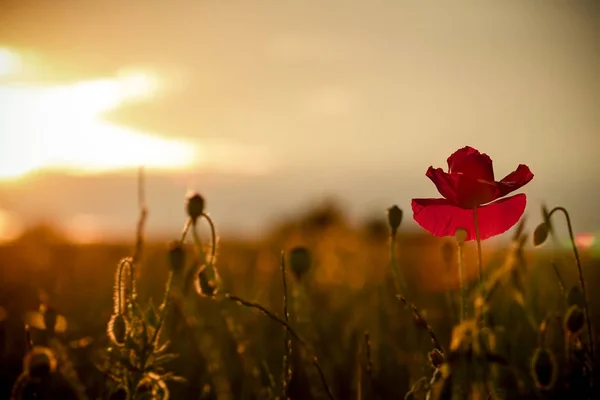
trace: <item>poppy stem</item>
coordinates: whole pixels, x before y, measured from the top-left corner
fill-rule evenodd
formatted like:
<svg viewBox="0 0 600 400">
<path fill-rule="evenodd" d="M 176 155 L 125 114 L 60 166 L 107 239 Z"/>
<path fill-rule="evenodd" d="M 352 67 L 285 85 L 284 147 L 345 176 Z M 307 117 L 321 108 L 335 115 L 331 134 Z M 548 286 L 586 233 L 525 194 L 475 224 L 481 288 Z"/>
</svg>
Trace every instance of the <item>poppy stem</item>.
<svg viewBox="0 0 600 400">
<path fill-rule="evenodd" d="M 588 295 L 587 295 L 580 257 L 575 241 L 570 217 L 568 211 L 562 207 L 554 207 L 548 214 L 548 220 L 554 212 L 559 211 L 563 213 L 566 219 L 571 244 L 576 261 L 579 277 L 579 282 L 584 295 L 585 305 L 585 316 L 587 328 L 587 332 L 589 339 L 590 353 L 592 360 L 595 359 L 594 342 L 593 331 L 589 311 Z"/>
<path fill-rule="evenodd" d="M 478 256 L 478 263 L 479 281 L 480 285 L 483 285 L 483 271 L 482 273 L 483 267 L 481 241 L 478 214 L 477 208 L 476 206 L 473 210 L 475 230 L 477 244 Z"/>
<path fill-rule="evenodd" d="M 463 271 L 463 244 L 459 242 L 458 247 L 458 270 L 460 287 L 461 295 L 461 299 L 460 322 L 463 322 L 466 318 L 466 289 L 464 284 Z"/>
<path fill-rule="evenodd" d="M 473 212 L 476 238 L 478 255 L 478 262 L 479 284 L 482 289 L 484 287 L 483 276 L 483 263 L 482 256 L 481 239 L 479 225 L 479 221 L 477 207 L 474 207 Z M 483 326 L 487 326 L 487 320 L 484 315 Z"/>
</svg>

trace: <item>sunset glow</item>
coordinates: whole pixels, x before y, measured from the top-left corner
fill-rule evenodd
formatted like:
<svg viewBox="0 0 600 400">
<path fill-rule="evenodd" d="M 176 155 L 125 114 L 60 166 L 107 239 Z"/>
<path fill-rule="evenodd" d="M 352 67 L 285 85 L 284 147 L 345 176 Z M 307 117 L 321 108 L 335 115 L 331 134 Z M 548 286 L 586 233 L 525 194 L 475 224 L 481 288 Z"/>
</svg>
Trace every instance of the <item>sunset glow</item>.
<svg viewBox="0 0 600 400">
<path fill-rule="evenodd" d="M 87 173 L 126 169 L 142 165 L 149 168 L 177 169 L 192 165 L 197 154 L 196 148 L 192 143 L 159 137 L 110 123 L 102 119 L 103 114 L 128 102 L 153 96 L 158 86 L 158 78 L 145 71 L 133 71 L 120 74 L 113 78 L 90 80 L 69 84 L 42 86 L 11 81 L 0 85 L 0 106 L 3 111 L 3 117 L 0 121 L 1 142 L 0 159 L 0 179 L 7 180 L 21 177 L 33 171 L 43 169 L 55 169 L 77 173 Z M 18 55 L 5 49 L 0 49 L 0 75 L 18 75 L 21 63 Z"/>
</svg>

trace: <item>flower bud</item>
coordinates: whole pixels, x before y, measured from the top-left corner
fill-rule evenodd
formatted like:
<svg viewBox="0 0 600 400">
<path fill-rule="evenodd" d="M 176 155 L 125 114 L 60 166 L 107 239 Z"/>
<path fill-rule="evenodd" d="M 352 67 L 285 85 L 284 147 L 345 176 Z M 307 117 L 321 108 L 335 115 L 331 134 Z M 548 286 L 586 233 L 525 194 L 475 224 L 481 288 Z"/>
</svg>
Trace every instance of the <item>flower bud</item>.
<svg viewBox="0 0 600 400">
<path fill-rule="evenodd" d="M 169 265 L 172 271 L 176 273 L 181 272 L 185 269 L 185 251 L 183 247 L 179 241 L 173 241 L 169 243 L 169 252 L 168 257 L 169 261 Z"/>
<path fill-rule="evenodd" d="M 293 273 L 298 280 L 301 280 L 303 276 L 307 273 L 311 266 L 312 261 L 310 252 L 306 247 L 293 247 L 289 253 L 289 260 L 290 268 Z"/>
<path fill-rule="evenodd" d="M 533 357 L 531 366 L 532 370 L 532 374 L 537 387 L 543 390 L 550 390 L 554 385 L 557 373 L 556 362 L 553 355 L 545 348 L 541 347 L 536 349 Z"/>
<path fill-rule="evenodd" d="M 107 331 L 108 336 L 111 342 L 118 347 L 122 347 L 125 343 L 126 338 L 129 327 L 126 318 L 121 314 L 113 314 L 110 319 L 108 324 Z"/>
<path fill-rule="evenodd" d="M 437 369 L 441 367 L 445 360 L 445 358 L 443 354 L 436 348 L 429 352 L 428 354 L 428 358 L 430 363 L 434 369 Z"/>
<path fill-rule="evenodd" d="M 205 205 L 205 200 L 199 193 L 195 193 L 187 197 L 186 206 L 187 214 L 191 219 L 194 224 L 202 215 L 204 211 Z"/>
<path fill-rule="evenodd" d="M 544 222 L 537 226 L 534 232 L 533 238 L 533 242 L 535 246 L 539 246 L 544 243 L 547 239 L 549 234 L 549 228 L 548 224 Z"/>
<path fill-rule="evenodd" d="M 403 211 L 396 205 L 395 205 L 387 209 L 388 223 L 392 233 L 392 235 L 396 235 L 397 231 L 401 224 L 403 217 Z"/>
<path fill-rule="evenodd" d="M 195 281 L 195 285 L 196 291 L 199 295 L 209 297 L 216 297 L 218 293 L 219 289 L 219 278 L 215 270 L 211 268 L 207 267 L 203 267 L 200 272 L 199 272 Z"/>
<path fill-rule="evenodd" d="M 455 237 L 459 245 L 463 245 L 466 241 L 468 234 L 467 230 L 463 228 L 457 228 L 455 231 Z"/>
<path fill-rule="evenodd" d="M 49 348 L 38 346 L 31 349 L 27 354 L 24 360 L 24 369 L 31 377 L 38 378 L 43 378 L 48 376 L 56 370 L 57 364 L 57 360 L 53 353 Z"/>
<path fill-rule="evenodd" d="M 576 334 L 580 332 L 584 325 L 585 321 L 585 317 L 584 313 L 581 308 L 577 305 L 573 305 L 568 309 L 564 319 L 564 323 L 566 328 L 568 332 L 572 334 Z"/>
</svg>

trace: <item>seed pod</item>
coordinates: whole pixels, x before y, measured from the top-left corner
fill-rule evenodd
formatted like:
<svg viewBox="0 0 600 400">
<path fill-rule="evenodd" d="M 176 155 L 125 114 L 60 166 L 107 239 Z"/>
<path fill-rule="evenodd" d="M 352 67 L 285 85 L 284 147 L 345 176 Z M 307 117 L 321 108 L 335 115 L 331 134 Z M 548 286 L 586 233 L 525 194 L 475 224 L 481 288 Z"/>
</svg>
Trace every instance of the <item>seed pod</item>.
<svg viewBox="0 0 600 400">
<path fill-rule="evenodd" d="M 546 349 L 542 347 L 536 349 L 531 363 L 532 375 L 537 386 L 543 390 L 550 390 L 554 385 L 556 379 L 557 371 L 556 362 L 554 356 Z"/>
<path fill-rule="evenodd" d="M 122 347 L 125 343 L 125 342 L 129 328 L 129 325 L 125 317 L 121 314 L 114 314 L 109 321 L 107 329 L 107 333 L 110 340 L 115 346 Z"/>
<path fill-rule="evenodd" d="M 445 360 L 445 358 L 443 354 L 436 348 L 429 352 L 428 354 L 428 358 L 430 363 L 434 369 L 437 369 L 441 367 Z"/>
<path fill-rule="evenodd" d="M 541 223 L 541 224 L 537 226 L 534 232 L 533 238 L 533 242 L 535 246 L 539 246 L 544 243 L 547 239 L 549 234 L 549 227 L 547 223 Z"/>
<path fill-rule="evenodd" d="M 186 206 L 187 213 L 191 220 L 195 224 L 197 220 L 201 217 L 204 211 L 205 205 L 205 200 L 199 193 L 195 193 L 187 197 Z"/>
<path fill-rule="evenodd" d="M 403 211 L 396 205 L 395 205 L 387 209 L 388 223 L 390 228 L 393 236 L 395 236 L 401 224 L 403 217 Z"/>
<path fill-rule="evenodd" d="M 171 269 L 174 273 L 178 273 L 182 272 L 185 268 L 185 251 L 183 247 L 179 241 L 173 241 L 169 243 L 169 254 L 168 252 L 169 265 Z"/>
<path fill-rule="evenodd" d="M 576 334 L 580 332 L 584 325 L 585 321 L 585 317 L 584 313 L 581 308 L 577 305 L 572 305 L 568 310 L 565 316 L 564 321 L 565 326 L 568 332 L 572 334 Z"/>
<path fill-rule="evenodd" d="M 31 349 L 27 354 L 24 360 L 24 369 L 31 377 L 38 378 L 43 378 L 48 376 L 56 370 L 57 364 L 57 360 L 53 353 L 49 348 L 38 346 Z"/>
<path fill-rule="evenodd" d="M 298 280 L 301 280 L 304 275 L 308 272 L 311 266 L 312 260 L 311 253 L 307 248 L 298 246 L 291 249 L 289 253 L 289 260 L 290 268 L 293 273 Z"/>
</svg>

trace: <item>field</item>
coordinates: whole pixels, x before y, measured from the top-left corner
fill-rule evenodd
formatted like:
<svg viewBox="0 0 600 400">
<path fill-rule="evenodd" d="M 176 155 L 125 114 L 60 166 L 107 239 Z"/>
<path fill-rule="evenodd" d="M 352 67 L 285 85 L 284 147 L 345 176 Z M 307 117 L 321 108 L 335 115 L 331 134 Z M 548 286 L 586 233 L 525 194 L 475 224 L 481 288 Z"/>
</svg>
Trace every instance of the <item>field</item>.
<svg viewBox="0 0 600 400">
<path fill-rule="evenodd" d="M 214 248 L 204 219 L 199 220 L 198 242 L 190 234 L 184 245 L 132 241 L 128 243 L 81 245 L 67 243 L 49 227 L 34 228 L 17 241 L 0 248 L 0 355 L 1 369 L 0 398 L 7 398 L 24 369 L 30 374 L 20 380 L 22 399 L 36 390 L 51 398 L 182 398 L 205 399 L 333 398 L 340 399 L 447 398 L 469 394 L 476 398 L 590 398 L 599 381 L 592 385 L 590 350 L 582 310 L 586 307 L 578 287 L 577 265 L 571 249 L 551 245 L 535 248 L 532 244 L 532 227 L 517 228 L 512 244 L 503 248 L 484 247 L 484 286 L 478 290 L 477 253 L 474 241 L 463 245 L 465 312 L 462 316 L 456 239 L 399 232 L 390 253 L 390 230 L 384 217 L 351 227 L 341 212 L 325 207 L 284 223 L 252 242 L 221 239 Z M 593 324 L 600 325 L 600 294 L 593 289 L 600 278 L 599 260 L 580 250 Z M 127 273 L 130 264 L 119 261 L 133 255 L 135 294 Z M 50 360 L 37 346 L 51 348 L 59 364 L 55 371 Z M 168 340 L 167 357 L 152 353 Z M 299 245 L 309 250 L 309 259 L 292 249 Z M 164 315 L 161 306 L 167 285 L 170 289 Z M 128 332 L 120 331 L 124 316 L 128 316 Z M 47 327 L 54 314 L 58 313 L 54 330 Z M 110 341 L 106 326 L 114 313 L 113 321 Z M 396 279 L 393 263 L 398 265 L 402 279 Z M 123 267 L 120 279 L 116 272 L 119 264 Z M 32 351 L 25 368 L 23 358 Z"/>
</svg>

